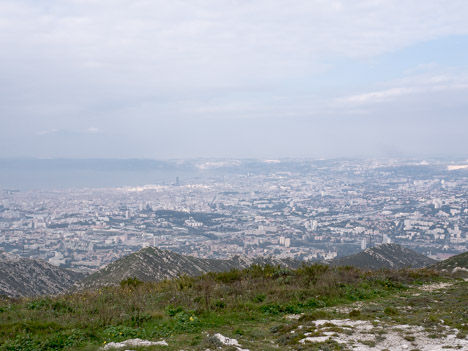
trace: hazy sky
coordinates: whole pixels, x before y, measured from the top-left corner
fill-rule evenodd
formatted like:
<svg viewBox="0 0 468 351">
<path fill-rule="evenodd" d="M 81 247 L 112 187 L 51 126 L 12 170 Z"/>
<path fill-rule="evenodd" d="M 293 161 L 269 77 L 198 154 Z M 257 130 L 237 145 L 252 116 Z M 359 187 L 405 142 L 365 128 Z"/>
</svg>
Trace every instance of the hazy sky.
<svg viewBox="0 0 468 351">
<path fill-rule="evenodd" d="M 468 0 L 363 0 L 343 1 L 321 0 L 166 0 L 0 0 L 0 157 L 137 157 L 160 158 L 211 157 L 312 157 L 468 155 Z"/>
</svg>

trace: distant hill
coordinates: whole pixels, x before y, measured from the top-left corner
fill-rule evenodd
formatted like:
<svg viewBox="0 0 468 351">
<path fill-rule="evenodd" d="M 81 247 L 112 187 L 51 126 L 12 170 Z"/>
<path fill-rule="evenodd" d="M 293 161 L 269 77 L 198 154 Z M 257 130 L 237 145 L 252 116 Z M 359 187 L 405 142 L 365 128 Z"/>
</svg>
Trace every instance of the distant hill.
<svg viewBox="0 0 468 351">
<path fill-rule="evenodd" d="M 370 248 L 356 254 L 327 261 L 326 263 L 332 266 L 352 266 L 366 270 L 375 270 L 385 268 L 391 269 L 408 268 L 420 268 L 428 266 L 435 263 L 436 261 L 432 259 L 407 248 L 391 243 L 393 244 L 384 244 Z"/>
<path fill-rule="evenodd" d="M 430 267 L 437 270 L 453 272 L 454 273 L 458 271 L 463 271 L 468 272 L 468 252 L 466 252 L 455 256 L 453 256 L 443 261 L 441 261 Z"/>
<path fill-rule="evenodd" d="M 95 288 L 107 285 L 114 285 L 127 278 L 135 277 L 143 281 L 159 281 L 176 277 L 183 274 L 191 276 L 200 275 L 207 272 L 217 272 L 228 271 L 234 268 L 246 268 L 254 264 L 264 265 L 268 264 L 275 265 L 279 265 L 290 268 L 296 268 L 300 266 L 302 262 L 287 259 L 257 258 L 253 259 L 249 258 L 237 257 L 227 260 L 203 259 L 190 256 L 185 256 L 169 251 L 163 250 L 153 247 L 148 247 L 110 263 L 110 264 L 85 278 L 77 284 L 78 289 L 89 288 Z"/>
<path fill-rule="evenodd" d="M 6 295 L 12 297 L 26 297 L 40 295 L 54 295 L 68 290 L 74 283 L 83 278 L 83 274 L 54 266 L 42 260 L 25 258 L 0 251 L 0 295 Z"/>
</svg>

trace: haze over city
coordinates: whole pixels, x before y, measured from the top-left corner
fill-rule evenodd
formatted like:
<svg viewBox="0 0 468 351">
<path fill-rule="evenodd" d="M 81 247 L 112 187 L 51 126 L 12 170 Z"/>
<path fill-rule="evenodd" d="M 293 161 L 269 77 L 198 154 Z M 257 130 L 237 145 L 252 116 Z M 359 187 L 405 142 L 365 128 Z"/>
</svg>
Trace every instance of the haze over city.
<svg viewBox="0 0 468 351">
<path fill-rule="evenodd" d="M 269 351 L 288 350 L 437 351 L 468 348 L 468 0 L 0 0 L 0 351 L 61 350 Z"/>
<path fill-rule="evenodd" d="M 467 115 L 468 71 L 468 3 L 462 0 L 442 1 L 269 1 L 57 1 L 5 0 L 0 3 L 0 157 L 79 158 L 148 158 L 157 159 L 203 157 L 273 158 L 282 157 L 391 157 L 466 156 L 468 121 Z"/>
<path fill-rule="evenodd" d="M 0 5 L 0 77 L 0 249 L 27 257 L 37 257 L 62 266 L 95 269 L 139 248 L 150 245 L 207 257 L 276 255 L 304 260 L 341 256 L 375 244 L 397 242 L 437 259 L 466 250 L 468 142 L 467 94 L 468 90 L 468 2 L 415 1 L 408 3 L 389 1 L 200 1 L 20 1 L 3 1 Z"/>
</svg>

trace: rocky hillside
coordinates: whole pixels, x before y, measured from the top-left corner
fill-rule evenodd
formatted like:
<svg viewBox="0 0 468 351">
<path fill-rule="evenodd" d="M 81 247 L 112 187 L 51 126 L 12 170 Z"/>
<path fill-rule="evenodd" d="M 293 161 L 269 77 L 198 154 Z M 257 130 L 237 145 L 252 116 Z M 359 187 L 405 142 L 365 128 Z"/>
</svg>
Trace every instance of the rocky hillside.
<svg viewBox="0 0 468 351">
<path fill-rule="evenodd" d="M 83 278 L 83 274 L 60 268 L 52 265 L 42 260 L 24 258 L 0 251 L 0 295 L 4 295 L 12 297 L 24 296 L 24 297 L 40 295 L 54 295 L 68 290 L 74 283 Z"/>
<path fill-rule="evenodd" d="M 428 266 L 435 263 L 436 261 L 414 251 L 396 244 L 385 244 L 370 248 L 356 254 L 327 261 L 326 263 L 332 266 L 353 266 L 361 269 L 370 270 L 375 270 L 385 268 L 391 269 L 408 268 L 420 268 Z"/>
<path fill-rule="evenodd" d="M 132 277 L 135 277 L 143 281 L 158 281 L 173 278 L 185 274 L 191 276 L 196 276 L 208 272 L 217 272 L 228 271 L 234 268 L 246 268 L 254 264 L 264 265 L 268 264 L 275 265 L 279 265 L 290 268 L 295 268 L 300 266 L 302 262 L 290 260 L 284 260 L 269 258 L 258 258 L 254 259 L 238 257 L 226 260 L 203 259 L 189 256 L 185 256 L 172 252 L 152 247 L 148 247 L 113 262 L 96 272 L 88 276 L 76 285 L 79 288 L 96 288 L 101 286 L 118 284 L 121 280 Z"/>
<path fill-rule="evenodd" d="M 453 273 L 460 272 L 468 272 L 468 252 L 466 252 L 455 256 L 453 256 L 443 261 L 439 262 L 432 266 L 430 267 L 437 270 L 446 271 Z"/>
</svg>

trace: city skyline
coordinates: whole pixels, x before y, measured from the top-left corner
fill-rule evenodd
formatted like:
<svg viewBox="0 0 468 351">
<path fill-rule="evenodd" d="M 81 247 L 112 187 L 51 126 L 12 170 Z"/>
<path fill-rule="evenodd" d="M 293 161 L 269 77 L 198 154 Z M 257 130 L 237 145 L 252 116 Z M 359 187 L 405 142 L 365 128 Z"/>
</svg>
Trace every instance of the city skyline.
<svg viewBox="0 0 468 351">
<path fill-rule="evenodd" d="M 183 178 L 157 184 L 99 188 L 8 190 L 0 190 L 0 250 L 28 257 L 37 257 L 56 265 L 89 271 L 100 267 L 124 255 L 147 246 L 153 246 L 183 254 L 207 258 L 223 259 L 238 255 L 248 257 L 270 256 L 309 261 L 345 256 L 382 243 L 397 243 L 436 259 L 441 259 L 467 250 L 467 227 L 468 203 L 466 195 L 468 165 L 456 165 L 452 163 L 357 161 L 324 161 L 315 163 L 298 162 L 270 168 L 257 163 L 249 166 L 258 171 L 247 173 L 246 166 L 237 165 L 237 173 L 225 165 L 224 172 L 208 174 L 191 179 Z M 199 167 L 216 166 L 203 162 Z"/>
</svg>

